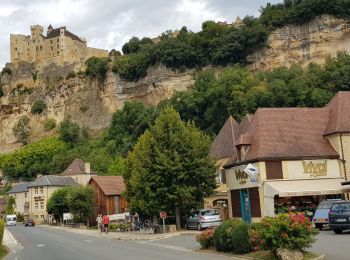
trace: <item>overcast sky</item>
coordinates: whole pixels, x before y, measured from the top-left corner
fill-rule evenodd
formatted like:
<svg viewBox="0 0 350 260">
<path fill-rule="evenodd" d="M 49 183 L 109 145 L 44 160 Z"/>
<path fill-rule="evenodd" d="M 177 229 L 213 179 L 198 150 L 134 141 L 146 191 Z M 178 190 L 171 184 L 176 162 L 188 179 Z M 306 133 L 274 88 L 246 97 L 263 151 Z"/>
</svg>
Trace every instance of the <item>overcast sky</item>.
<svg viewBox="0 0 350 260">
<path fill-rule="evenodd" d="M 123 44 L 133 36 L 142 37 L 155 37 L 165 31 L 179 29 L 184 26 L 193 31 L 200 30 L 202 22 L 207 20 L 224 21 L 233 21 L 238 16 L 243 17 L 247 15 L 259 16 L 259 8 L 269 2 L 273 3 L 282 1 L 279 0 L 156 0 L 0 0 L 0 68 L 10 61 L 9 44 L 10 34 L 30 34 L 30 25 L 39 24 L 46 29 L 50 23 L 55 28 L 66 24 L 68 30 L 79 36 L 85 36 L 88 42 L 88 46 L 109 49 L 113 48 L 120 49 Z"/>
</svg>

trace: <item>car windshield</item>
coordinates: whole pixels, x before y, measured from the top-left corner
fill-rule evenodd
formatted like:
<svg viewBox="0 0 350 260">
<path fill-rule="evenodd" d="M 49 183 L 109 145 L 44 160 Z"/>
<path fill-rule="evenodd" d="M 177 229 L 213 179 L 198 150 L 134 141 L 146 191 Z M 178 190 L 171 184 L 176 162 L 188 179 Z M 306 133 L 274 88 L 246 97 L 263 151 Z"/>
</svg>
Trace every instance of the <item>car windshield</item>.
<svg viewBox="0 0 350 260">
<path fill-rule="evenodd" d="M 16 217 L 7 217 L 6 220 L 9 221 L 16 221 Z"/>
<path fill-rule="evenodd" d="M 324 201 L 322 202 L 321 202 L 317 208 L 318 209 L 329 209 L 331 208 L 333 203 L 335 202 L 333 201 Z"/>
<path fill-rule="evenodd" d="M 334 203 L 331 209 L 333 211 L 350 211 L 350 203 L 336 203 L 335 205 Z"/>
<path fill-rule="evenodd" d="M 218 211 L 214 210 L 203 210 L 202 212 L 201 210 L 201 215 L 204 216 L 214 216 L 219 215 Z"/>
</svg>

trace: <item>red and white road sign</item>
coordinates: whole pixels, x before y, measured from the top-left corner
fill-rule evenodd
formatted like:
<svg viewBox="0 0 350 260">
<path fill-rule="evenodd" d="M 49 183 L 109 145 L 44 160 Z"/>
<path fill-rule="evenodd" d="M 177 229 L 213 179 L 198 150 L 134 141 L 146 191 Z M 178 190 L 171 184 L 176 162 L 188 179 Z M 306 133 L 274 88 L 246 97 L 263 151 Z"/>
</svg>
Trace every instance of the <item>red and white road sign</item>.
<svg viewBox="0 0 350 260">
<path fill-rule="evenodd" d="M 167 217 L 167 213 L 165 211 L 161 211 L 160 213 L 160 217 L 163 219 L 165 219 Z"/>
</svg>

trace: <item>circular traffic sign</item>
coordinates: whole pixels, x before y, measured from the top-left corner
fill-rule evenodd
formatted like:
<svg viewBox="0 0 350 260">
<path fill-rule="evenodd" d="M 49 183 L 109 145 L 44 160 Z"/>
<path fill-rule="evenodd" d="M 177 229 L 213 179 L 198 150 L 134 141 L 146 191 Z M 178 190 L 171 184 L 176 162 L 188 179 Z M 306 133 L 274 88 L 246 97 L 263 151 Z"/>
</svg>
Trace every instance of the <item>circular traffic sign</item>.
<svg viewBox="0 0 350 260">
<path fill-rule="evenodd" d="M 163 219 L 165 219 L 167 217 L 167 213 L 165 211 L 161 211 L 160 213 L 160 217 Z"/>
</svg>

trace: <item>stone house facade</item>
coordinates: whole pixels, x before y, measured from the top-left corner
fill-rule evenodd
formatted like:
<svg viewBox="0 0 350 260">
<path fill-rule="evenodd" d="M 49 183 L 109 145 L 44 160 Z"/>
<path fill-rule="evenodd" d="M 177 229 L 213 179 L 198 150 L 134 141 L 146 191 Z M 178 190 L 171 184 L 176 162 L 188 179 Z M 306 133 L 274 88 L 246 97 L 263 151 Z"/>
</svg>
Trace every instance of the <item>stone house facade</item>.
<svg viewBox="0 0 350 260">
<path fill-rule="evenodd" d="M 30 185 L 30 182 L 24 182 L 18 184 L 11 189 L 7 194 L 9 196 L 13 196 L 15 199 L 14 211 L 15 213 L 19 213 L 25 217 L 23 218 L 28 218 L 29 216 L 29 207 L 30 203 L 28 185 Z"/>
</svg>

